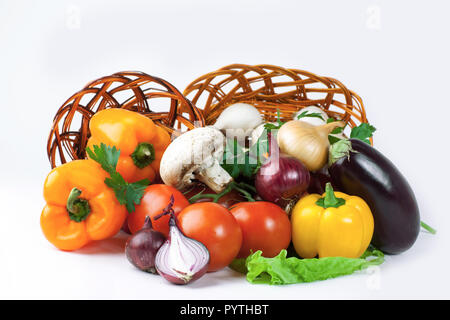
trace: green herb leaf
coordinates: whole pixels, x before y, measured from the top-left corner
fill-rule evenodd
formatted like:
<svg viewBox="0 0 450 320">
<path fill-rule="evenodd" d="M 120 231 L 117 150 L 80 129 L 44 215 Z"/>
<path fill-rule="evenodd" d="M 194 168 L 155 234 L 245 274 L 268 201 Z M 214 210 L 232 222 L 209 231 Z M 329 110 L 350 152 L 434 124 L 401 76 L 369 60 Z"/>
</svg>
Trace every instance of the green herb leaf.
<svg viewBox="0 0 450 320">
<path fill-rule="evenodd" d="M 220 165 L 235 179 L 241 176 L 248 178 L 253 177 L 259 167 L 259 163 L 257 159 L 251 155 L 249 150 L 245 150 L 237 141 L 236 139 L 233 140 L 229 139 L 226 146 L 223 157 L 223 163 Z"/>
<path fill-rule="evenodd" d="M 421 227 L 425 229 L 427 231 L 432 234 L 436 234 L 437 232 L 437 230 L 430 226 L 426 223 L 422 221 L 420 221 L 420 223 Z"/>
<path fill-rule="evenodd" d="M 318 118 L 324 121 L 325 121 L 321 113 L 309 113 L 307 112 L 311 112 L 309 111 L 308 110 L 303 112 L 297 116 L 297 119 L 300 119 L 306 117 L 313 117 Z"/>
<path fill-rule="evenodd" d="M 279 128 L 285 123 L 281 121 L 280 111 L 281 110 L 277 108 L 277 122 L 279 126 Z"/>
<path fill-rule="evenodd" d="M 96 145 L 93 146 L 94 152 L 88 147 L 86 151 L 91 159 L 101 164 L 102 168 L 107 172 L 111 174 L 111 173 L 116 171 L 117 164 L 120 154 L 120 150 L 117 150 L 115 146 L 111 147 L 101 143 L 100 146 Z"/>
<path fill-rule="evenodd" d="M 239 272 L 246 273 L 246 277 L 249 282 L 255 284 L 264 284 L 279 285 L 310 282 L 324 280 L 350 274 L 367 268 L 370 266 L 379 265 L 384 262 L 384 255 L 380 250 L 370 248 L 359 258 L 330 257 L 307 259 L 300 259 L 296 257 L 291 257 L 287 258 L 287 250 L 282 250 L 275 258 L 267 258 L 262 256 L 262 251 L 258 251 L 252 254 L 245 259 L 245 269 L 242 263 L 243 258 L 233 262 L 229 267 Z"/>
<path fill-rule="evenodd" d="M 332 134 L 339 134 L 343 132 L 344 128 L 342 127 L 338 127 L 334 129 L 333 130 L 331 133 Z"/>
<path fill-rule="evenodd" d="M 268 130 L 276 130 L 280 128 L 281 127 L 277 124 L 270 123 L 266 123 L 265 125 L 264 123 L 264 128 Z"/>
<path fill-rule="evenodd" d="M 358 126 L 353 128 L 352 128 L 350 136 L 350 138 L 353 138 L 358 139 L 368 144 L 370 144 L 370 140 L 369 139 L 373 134 L 376 130 L 376 128 L 371 125 L 367 123 L 363 123 Z"/>
<path fill-rule="evenodd" d="M 281 118 L 280 111 L 281 110 L 277 109 L 277 118 L 276 120 L 277 124 L 270 123 L 266 123 L 264 126 L 265 129 L 270 130 L 277 130 L 281 128 L 281 126 L 285 124 L 285 122 L 281 121 Z"/>
<path fill-rule="evenodd" d="M 330 145 L 332 145 L 341 140 L 343 140 L 335 136 L 329 135 L 328 138 Z"/>
<path fill-rule="evenodd" d="M 125 192 L 126 200 L 126 205 L 128 212 L 132 212 L 135 211 L 135 205 L 139 205 L 144 194 L 146 188 L 150 183 L 149 179 L 145 179 L 134 183 L 128 184 Z"/>
<path fill-rule="evenodd" d="M 145 189 L 150 183 L 149 179 L 144 179 L 133 183 L 129 183 L 125 181 L 121 174 L 116 171 L 117 164 L 120 154 L 120 150 L 117 150 L 116 147 L 109 147 L 102 143 L 100 146 L 94 145 L 93 147 L 93 151 L 88 147 L 86 150 L 90 158 L 100 164 L 105 171 L 109 173 L 110 177 L 105 179 L 105 184 L 113 190 L 118 201 L 121 205 L 125 205 L 129 213 L 135 211 L 135 205 L 139 204 L 143 196 Z"/>
<path fill-rule="evenodd" d="M 261 159 L 264 159 L 263 155 L 266 155 L 269 151 L 269 131 L 275 137 L 277 130 L 285 123 L 281 121 L 280 110 L 277 108 L 277 124 L 269 123 L 265 123 L 263 132 L 256 142 L 247 150 L 240 145 L 235 138 L 234 140 L 229 139 L 226 145 L 221 166 L 235 179 L 241 176 L 248 178 L 252 178 L 256 174 L 262 163 Z"/>
<path fill-rule="evenodd" d="M 105 178 L 105 184 L 112 189 L 115 193 L 116 197 L 120 204 L 126 204 L 126 196 L 127 183 L 120 174 L 116 172 L 112 172 L 110 175 L 110 178 Z"/>
</svg>

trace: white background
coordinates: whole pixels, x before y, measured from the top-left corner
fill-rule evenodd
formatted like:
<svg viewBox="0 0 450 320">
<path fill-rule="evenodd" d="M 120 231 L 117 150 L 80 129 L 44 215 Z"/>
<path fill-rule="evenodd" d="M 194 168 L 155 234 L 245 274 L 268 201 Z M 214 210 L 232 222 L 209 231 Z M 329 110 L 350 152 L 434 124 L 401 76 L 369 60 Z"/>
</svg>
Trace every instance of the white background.
<svg viewBox="0 0 450 320">
<path fill-rule="evenodd" d="M 0 298 L 151 299 L 352 299 L 449 298 L 449 193 L 448 110 L 450 5 L 448 1 L 404 1 L 358 0 L 334 1 L 26 1 L 0 0 L 0 216 Z M 241 276 L 229 270 L 213 273 L 188 286 L 173 286 L 160 277 L 140 272 L 130 265 L 123 254 L 124 236 L 89 246 L 79 252 L 67 253 L 56 250 L 42 236 L 39 225 L 40 212 L 43 206 L 42 184 L 50 168 L 46 154 L 46 143 L 53 116 L 61 103 L 91 80 L 122 70 L 138 70 L 167 79 L 182 91 L 190 81 L 203 74 L 232 63 L 270 64 L 307 70 L 317 74 L 337 78 L 363 97 L 369 120 L 376 127 L 375 146 L 395 163 L 411 183 L 420 204 L 422 219 L 438 229 L 436 236 L 422 232 L 414 247 L 404 254 L 389 257 L 378 270 L 316 283 L 285 286 L 251 285 Z"/>
</svg>

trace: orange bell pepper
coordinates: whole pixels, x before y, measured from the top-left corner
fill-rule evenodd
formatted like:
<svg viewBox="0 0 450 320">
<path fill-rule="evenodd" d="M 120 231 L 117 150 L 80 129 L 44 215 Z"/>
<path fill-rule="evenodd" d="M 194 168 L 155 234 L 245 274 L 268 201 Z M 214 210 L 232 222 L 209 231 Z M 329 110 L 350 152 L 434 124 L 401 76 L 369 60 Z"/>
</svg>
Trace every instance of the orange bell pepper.
<svg viewBox="0 0 450 320">
<path fill-rule="evenodd" d="M 156 126 L 152 120 L 139 113 L 119 108 L 105 109 L 95 114 L 90 120 L 89 125 L 91 136 L 88 141 L 87 147 L 91 147 L 103 143 L 107 145 L 122 150 L 118 161 L 116 171 L 120 173 L 127 182 L 135 182 L 144 179 L 154 180 L 159 173 L 160 160 L 165 150 L 170 142 L 170 136 L 165 130 L 160 127 Z"/>
<path fill-rule="evenodd" d="M 79 249 L 93 240 L 99 240 L 111 237 L 119 231 L 127 216 L 127 211 L 125 206 L 119 204 L 113 189 L 108 188 L 104 181 L 108 175 L 95 160 L 76 160 L 54 168 L 48 175 L 44 184 L 44 197 L 46 204 L 41 214 L 40 222 L 42 230 L 47 240 L 60 249 L 69 251 Z"/>
</svg>

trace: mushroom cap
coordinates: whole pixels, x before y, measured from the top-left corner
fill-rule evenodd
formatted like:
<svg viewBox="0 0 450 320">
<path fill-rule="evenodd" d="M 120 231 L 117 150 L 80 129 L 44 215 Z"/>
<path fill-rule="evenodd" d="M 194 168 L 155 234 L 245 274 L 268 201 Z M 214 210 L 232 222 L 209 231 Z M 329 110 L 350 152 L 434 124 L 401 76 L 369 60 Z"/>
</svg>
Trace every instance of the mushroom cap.
<svg viewBox="0 0 450 320">
<path fill-rule="evenodd" d="M 196 178 L 195 172 L 213 166 L 218 162 L 222 161 L 224 150 L 225 138 L 221 131 L 213 127 L 209 126 L 207 127 L 196 128 L 184 133 L 169 144 L 162 157 L 160 168 L 160 174 L 161 178 L 165 184 L 173 186 L 179 189 L 183 189 L 192 183 L 192 180 Z"/>
<path fill-rule="evenodd" d="M 246 103 L 236 103 L 229 106 L 223 110 L 219 116 L 213 126 L 219 129 L 240 129 L 245 130 L 254 128 L 263 122 L 262 116 L 256 107 L 250 104 Z"/>
</svg>

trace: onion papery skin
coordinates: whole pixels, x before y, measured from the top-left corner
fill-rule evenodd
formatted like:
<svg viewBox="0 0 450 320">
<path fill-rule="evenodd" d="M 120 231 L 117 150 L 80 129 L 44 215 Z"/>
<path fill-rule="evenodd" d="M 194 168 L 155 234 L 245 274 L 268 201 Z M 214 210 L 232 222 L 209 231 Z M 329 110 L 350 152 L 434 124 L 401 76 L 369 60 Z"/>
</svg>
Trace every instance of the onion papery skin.
<svg viewBox="0 0 450 320">
<path fill-rule="evenodd" d="M 196 240 L 187 237 L 183 234 L 171 217 L 170 235 L 169 237 L 159 250 L 156 256 L 155 263 L 157 272 L 171 283 L 183 285 L 195 281 L 204 275 L 207 271 L 209 264 L 210 257 L 208 249 L 200 242 Z M 180 250 L 177 254 L 181 258 L 189 252 L 181 250 L 178 242 L 182 242 L 183 248 L 184 250 L 188 250 L 198 260 L 192 265 L 189 264 L 188 268 L 193 273 L 184 277 L 176 272 L 174 267 L 170 263 L 170 250 Z M 183 261 L 180 263 L 184 263 L 187 261 Z"/>
<path fill-rule="evenodd" d="M 270 158 L 258 171 L 255 178 L 255 185 L 257 192 L 264 200 L 276 203 L 276 204 L 283 205 L 290 200 L 300 197 L 308 188 L 310 181 L 310 173 L 302 163 L 295 158 L 281 154 L 279 156 Z"/>
<path fill-rule="evenodd" d="M 151 227 L 151 222 L 146 221 L 143 228 L 128 238 L 125 247 L 125 251 L 127 258 L 134 266 L 143 271 L 155 274 L 157 273 L 155 267 L 155 259 L 158 251 L 167 239 L 162 233 L 155 230 Z"/>
</svg>

